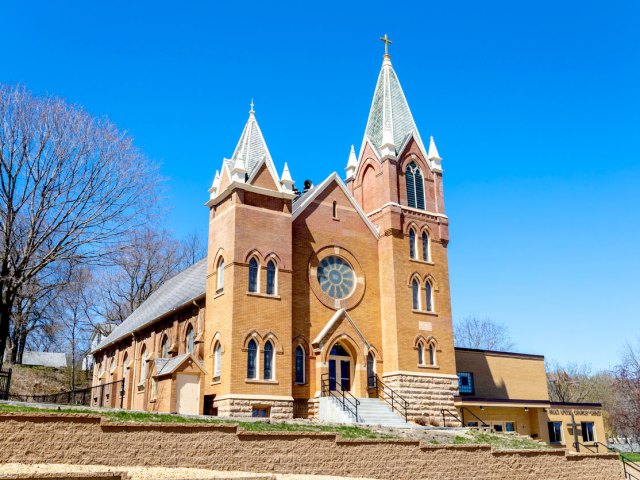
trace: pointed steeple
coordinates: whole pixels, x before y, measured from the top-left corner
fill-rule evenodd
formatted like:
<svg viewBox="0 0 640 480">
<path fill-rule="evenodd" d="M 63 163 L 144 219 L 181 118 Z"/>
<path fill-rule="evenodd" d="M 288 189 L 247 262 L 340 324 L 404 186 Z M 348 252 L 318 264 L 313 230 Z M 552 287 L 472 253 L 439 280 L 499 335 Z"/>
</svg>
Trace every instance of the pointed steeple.
<svg viewBox="0 0 640 480">
<path fill-rule="evenodd" d="M 244 168 L 246 175 L 251 176 L 255 167 L 264 159 L 272 163 L 272 159 L 261 131 L 255 116 L 254 104 L 252 99 L 250 106 L 249 117 L 231 159 L 226 161 L 230 170 Z"/>
<path fill-rule="evenodd" d="M 287 163 L 285 161 L 284 167 L 280 181 L 283 188 L 286 193 L 293 193 L 293 188 L 294 182 L 292 179 Z"/>
<path fill-rule="evenodd" d="M 438 171 L 442 171 L 441 163 L 442 159 L 439 155 L 433 136 L 431 136 L 430 141 L 428 153 L 428 159 L 431 163 L 432 169 Z"/>
<path fill-rule="evenodd" d="M 351 145 L 351 147 L 347 165 L 346 169 L 346 180 L 350 180 L 355 174 L 357 167 L 357 163 L 358 165 L 357 159 L 354 148 L 354 145 Z"/>
<path fill-rule="evenodd" d="M 373 147 L 381 157 L 398 154 L 397 149 L 401 147 L 412 132 L 414 137 L 424 152 L 425 150 L 416 125 L 413 118 L 408 104 L 392 65 L 388 51 L 388 46 L 391 42 L 386 35 L 382 39 L 385 43 L 385 52 L 381 69 L 376 86 L 365 132 L 364 140 L 368 139 Z"/>
</svg>

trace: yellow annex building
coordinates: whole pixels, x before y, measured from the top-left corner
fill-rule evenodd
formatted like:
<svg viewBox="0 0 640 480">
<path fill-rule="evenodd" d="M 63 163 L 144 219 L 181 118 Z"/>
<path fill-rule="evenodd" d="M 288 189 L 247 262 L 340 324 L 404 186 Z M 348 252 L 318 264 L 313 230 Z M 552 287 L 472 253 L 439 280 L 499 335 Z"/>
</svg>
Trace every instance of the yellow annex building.
<svg viewBox="0 0 640 480">
<path fill-rule="evenodd" d="M 97 401 L 136 410 L 229 416 L 260 416 L 394 424 L 424 418 L 454 426 L 483 426 L 537 436 L 543 441 L 571 444 L 567 413 L 579 407 L 583 415 L 574 418 L 591 424 L 578 427 L 604 439 L 599 406 L 554 405 L 549 402 L 542 356 L 454 349 L 447 254 L 449 220 L 445 210 L 441 160 L 432 137 L 425 144 L 417 128 L 389 56 L 385 53 L 358 156 L 352 146 L 343 178 L 334 172 L 316 186 L 305 180 L 303 191 L 297 191 L 286 163 L 279 176 L 252 109 L 231 159 L 224 159 L 208 194 L 208 256 L 164 284 L 95 348 L 94 386 L 109 384 Z"/>
</svg>

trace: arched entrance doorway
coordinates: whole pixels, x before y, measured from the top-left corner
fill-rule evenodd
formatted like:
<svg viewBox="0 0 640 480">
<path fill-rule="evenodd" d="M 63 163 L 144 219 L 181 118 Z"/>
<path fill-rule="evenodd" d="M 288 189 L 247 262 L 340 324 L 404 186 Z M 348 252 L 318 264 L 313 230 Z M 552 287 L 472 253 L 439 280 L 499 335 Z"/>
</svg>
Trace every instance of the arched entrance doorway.
<svg viewBox="0 0 640 480">
<path fill-rule="evenodd" d="M 339 342 L 334 344 L 329 353 L 329 386 L 330 390 L 345 391 L 351 391 L 353 382 L 353 376 L 355 364 L 351 355 L 347 349 Z"/>
</svg>

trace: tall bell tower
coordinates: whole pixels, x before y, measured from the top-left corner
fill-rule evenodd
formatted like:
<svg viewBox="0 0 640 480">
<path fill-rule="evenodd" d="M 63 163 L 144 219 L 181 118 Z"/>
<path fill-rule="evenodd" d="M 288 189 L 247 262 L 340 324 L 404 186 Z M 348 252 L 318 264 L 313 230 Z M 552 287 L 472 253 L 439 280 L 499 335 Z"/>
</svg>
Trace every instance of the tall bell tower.
<svg viewBox="0 0 640 480">
<path fill-rule="evenodd" d="M 419 132 L 391 61 L 389 50 L 390 41 L 386 34 L 381 40 L 385 43 L 385 51 L 359 155 L 352 151 L 346 168 L 348 186 L 370 220 L 379 226 L 380 238 L 378 242 L 384 370 L 382 377 L 386 383 L 407 398 L 411 406 L 411 416 L 439 415 L 443 407 L 454 411 L 453 396 L 458 392 L 453 341 L 447 250 L 449 238 L 449 220 L 445 212 L 441 160 L 432 136 L 427 150 Z"/>
</svg>

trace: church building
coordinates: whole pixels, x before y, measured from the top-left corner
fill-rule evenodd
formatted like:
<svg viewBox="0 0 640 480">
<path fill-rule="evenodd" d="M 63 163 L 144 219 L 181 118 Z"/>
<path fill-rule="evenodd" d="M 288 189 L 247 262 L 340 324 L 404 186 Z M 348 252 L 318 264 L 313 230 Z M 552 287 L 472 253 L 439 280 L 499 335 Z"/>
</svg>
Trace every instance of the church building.
<svg viewBox="0 0 640 480">
<path fill-rule="evenodd" d="M 388 41 L 385 34 L 385 51 L 359 153 L 351 146 L 344 174 L 333 173 L 318 183 L 295 188 L 289 167 L 272 158 L 253 108 L 231 157 L 223 160 L 209 191 L 208 210 L 209 231 L 207 257 L 165 283 L 95 349 L 94 385 L 108 384 L 106 396 L 119 398 L 123 378 L 123 408 L 139 410 L 229 416 L 341 419 L 336 404 L 348 418 L 358 406 L 364 416 L 369 404 L 379 402 L 405 419 L 428 418 L 456 427 L 462 423 L 459 407 L 470 402 L 460 397 L 453 336 L 448 265 L 449 220 L 445 210 L 442 161 L 432 136 L 425 142 L 418 129 L 388 53 Z"/>
</svg>

